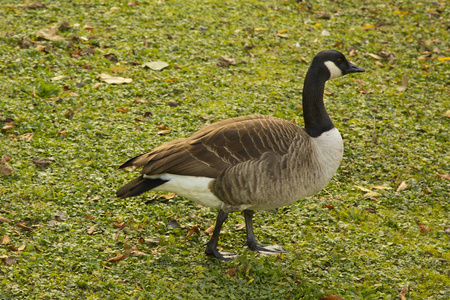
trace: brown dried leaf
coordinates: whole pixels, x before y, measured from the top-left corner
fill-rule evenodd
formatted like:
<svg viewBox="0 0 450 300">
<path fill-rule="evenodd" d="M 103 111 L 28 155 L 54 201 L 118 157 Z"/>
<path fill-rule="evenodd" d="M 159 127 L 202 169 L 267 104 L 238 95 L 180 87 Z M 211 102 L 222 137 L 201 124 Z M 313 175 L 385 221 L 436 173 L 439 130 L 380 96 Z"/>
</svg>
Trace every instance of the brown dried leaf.
<svg viewBox="0 0 450 300">
<path fill-rule="evenodd" d="M 217 65 L 221 67 L 229 67 L 231 65 L 237 65 L 237 61 L 233 58 L 230 58 L 222 56 L 220 57 L 219 57 Z"/>
<path fill-rule="evenodd" d="M 450 174 L 446 173 L 448 174 L 436 174 L 436 176 L 447 180 L 450 180 Z"/>
<path fill-rule="evenodd" d="M 23 134 L 19 136 L 15 137 L 18 139 L 28 139 L 26 140 L 31 141 L 34 135 L 34 133 L 27 133 Z"/>
<path fill-rule="evenodd" d="M 0 216 L 0 223 L 10 223 L 11 221 L 11 220 Z"/>
<path fill-rule="evenodd" d="M 5 261 L 6 265 L 15 265 L 16 263 L 16 261 L 13 257 L 9 256 L 6 258 L 5 257 Z"/>
<path fill-rule="evenodd" d="M 3 156 L 0 160 L 0 174 L 7 176 L 11 175 L 12 171 L 13 171 L 12 167 L 8 164 L 5 158 L 5 156 Z"/>
<path fill-rule="evenodd" d="M 402 191 L 406 189 L 408 185 L 405 181 L 402 181 L 399 185 L 396 190 L 397 192 Z"/>
<path fill-rule="evenodd" d="M 33 228 L 25 225 L 23 223 L 19 222 L 15 224 L 17 225 L 16 226 L 23 229 L 30 231 L 34 229 Z"/>
<path fill-rule="evenodd" d="M 163 130 L 171 130 L 169 128 L 164 125 L 159 125 L 155 127 L 158 129 Z"/>
<path fill-rule="evenodd" d="M 403 286 L 405 287 L 402 287 L 400 292 L 398 296 L 399 296 L 400 300 L 406 300 L 406 294 L 408 291 L 408 286 Z"/>
<path fill-rule="evenodd" d="M 12 245 L 9 245 L 6 247 L 12 251 L 16 251 L 14 252 L 18 251 L 18 248 Z"/>
<path fill-rule="evenodd" d="M 100 198 L 98 195 L 88 200 L 88 203 L 94 201 L 101 199 Z"/>
<path fill-rule="evenodd" d="M 117 112 L 126 113 L 128 112 L 128 110 L 123 108 L 117 108 L 116 110 Z"/>
<path fill-rule="evenodd" d="M 447 110 L 445 114 L 445 117 L 449 117 L 450 119 L 450 110 Z"/>
<path fill-rule="evenodd" d="M 36 157 L 32 159 L 32 161 L 35 166 L 40 168 L 43 169 L 47 168 L 51 163 L 55 161 L 55 159 L 53 158 L 38 158 Z"/>
<path fill-rule="evenodd" d="M 345 300 L 345 299 L 336 295 L 331 294 L 320 298 L 319 300 Z"/>
<path fill-rule="evenodd" d="M 171 131 L 169 130 L 163 130 L 156 133 L 159 135 L 164 135 L 169 133 Z"/>
<path fill-rule="evenodd" d="M 90 227 L 87 231 L 88 234 L 91 235 L 92 235 L 95 230 L 95 225 L 94 225 Z"/>
<path fill-rule="evenodd" d="M 122 254 L 118 253 L 117 256 L 114 257 L 107 260 L 108 262 L 113 263 L 123 260 L 126 258 L 126 254 Z"/>
<path fill-rule="evenodd" d="M 39 30 L 36 34 L 37 37 L 40 38 L 47 40 L 54 41 L 62 41 L 66 40 L 62 37 L 58 35 L 57 36 L 58 27 L 59 26 L 55 25 L 49 28 Z"/>
<path fill-rule="evenodd" d="M 431 231 L 431 229 L 427 226 L 423 224 L 420 222 L 419 221 L 420 230 L 422 233 L 426 233 Z"/>
<path fill-rule="evenodd" d="M 46 8 L 46 5 L 44 4 L 40 1 L 36 1 L 31 3 L 23 4 L 17 6 L 18 8 L 27 9 L 33 9 L 42 8 Z"/>
<path fill-rule="evenodd" d="M 239 272 L 239 267 L 234 267 L 236 268 L 232 268 L 228 270 L 227 269 L 227 274 L 230 276 L 235 276 L 236 273 Z"/>
<path fill-rule="evenodd" d="M 119 228 L 123 227 L 124 225 L 125 227 L 125 222 L 123 221 L 118 220 L 114 220 L 113 223 L 113 225 Z"/>
<path fill-rule="evenodd" d="M 211 236 L 214 230 L 215 226 L 213 225 L 211 225 L 211 226 L 207 228 L 204 232 L 208 234 L 210 236 Z"/>
<path fill-rule="evenodd" d="M 149 101 L 140 98 L 136 98 L 132 101 L 139 103 L 146 103 Z"/>
<path fill-rule="evenodd" d="M 13 122 L 15 121 L 10 121 L 12 122 L 8 122 L 3 126 L 3 130 L 8 130 L 14 128 L 15 123 Z"/>
<path fill-rule="evenodd" d="M 5 245 L 9 243 L 10 241 L 10 239 L 6 234 L 3 238 L 1 243 L 0 244 Z"/>
<path fill-rule="evenodd" d="M 188 237 L 194 234 L 195 233 L 200 234 L 200 230 L 198 226 L 199 225 L 193 225 L 188 232 L 186 236 L 187 237 Z"/>
</svg>

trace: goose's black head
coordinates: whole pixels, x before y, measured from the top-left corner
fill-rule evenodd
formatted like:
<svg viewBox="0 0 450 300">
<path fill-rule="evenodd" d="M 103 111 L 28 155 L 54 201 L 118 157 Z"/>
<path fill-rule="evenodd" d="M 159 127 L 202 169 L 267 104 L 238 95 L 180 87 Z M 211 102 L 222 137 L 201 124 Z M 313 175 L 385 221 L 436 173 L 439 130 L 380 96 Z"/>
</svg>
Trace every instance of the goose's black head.
<svg viewBox="0 0 450 300">
<path fill-rule="evenodd" d="M 342 53 L 338 51 L 334 50 L 327 50 L 319 52 L 314 58 L 311 67 L 318 68 L 320 73 L 325 73 L 328 75 L 327 80 L 339 77 L 350 73 L 361 72 L 365 72 L 365 70 L 354 65 L 350 63 Z"/>
</svg>

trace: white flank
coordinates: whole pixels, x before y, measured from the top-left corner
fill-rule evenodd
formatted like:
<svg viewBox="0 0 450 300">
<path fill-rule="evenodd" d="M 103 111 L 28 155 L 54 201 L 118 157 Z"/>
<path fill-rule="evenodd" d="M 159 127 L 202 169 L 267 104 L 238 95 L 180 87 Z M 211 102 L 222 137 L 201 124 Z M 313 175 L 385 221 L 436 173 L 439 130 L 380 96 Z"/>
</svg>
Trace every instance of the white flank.
<svg viewBox="0 0 450 300">
<path fill-rule="evenodd" d="M 332 79 L 337 78 L 342 76 L 342 71 L 338 68 L 334 62 L 330 61 L 326 61 L 324 64 L 328 69 L 330 73 L 330 79 Z"/>
<path fill-rule="evenodd" d="M 205 206 L 217 209 L 221 209 L 224 203 L 217 198 L 211 191 L 209 188 L 209 184 L 214 178 L 180 175 L 164 173 L 165 174 L 151 175 L 144 175 L 143 178 L 167 180 L 167 182 L 153 189 L 159 191 L 172 192 L 201 204 Z"/>
</svg>

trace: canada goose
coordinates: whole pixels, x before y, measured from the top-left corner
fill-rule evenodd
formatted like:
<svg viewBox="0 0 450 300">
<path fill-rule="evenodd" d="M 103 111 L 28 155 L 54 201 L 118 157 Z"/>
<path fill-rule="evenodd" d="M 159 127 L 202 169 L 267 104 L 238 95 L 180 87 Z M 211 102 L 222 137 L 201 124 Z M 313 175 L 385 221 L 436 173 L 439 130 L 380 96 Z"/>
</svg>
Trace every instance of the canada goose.
<svg viewBox="0 0 450 300">
<path fill-rule="evenodd" d="M 204 127 L 189 137 L 176 140 L 160 145 L 149 152 L 130 159 L 119 167 L 142 167 L 141 176 L 126 184 L 117 191 L 117 197 L 125 198 L 139 195 L 149 190 L 168 191 L 193 200 L 203 205 L 219 210 L 214 230 L 210 240 L 206 245 L 206 253 L 222 260 L 231 260 L 235 255 L 228 252 L 219 252 L 217 248 L 220 230 L 230 212 L 244 211 L 247 236 L 246 245 L 252 250 L 265 254 L 275 254 L 284 252 L 283 247 L 276 245 L 259 245 L 254 235 L 252 220 L 254 210 L 271 209 L 291 204 L 324 188 L 339 166 L 343 155 L 343 144 L 340 134 L 333 124 L 324 106 L 323 97 L 325 81 L 351 73 L 365 71 L 348 62 L 343 54 L 333 49 L 319 52 L 314 58 L 305 77 L 303 92 L 303 107 L 305 130 L 284 119 L 262 115 L 243 116 L 224 120 Z"/>
</svg>

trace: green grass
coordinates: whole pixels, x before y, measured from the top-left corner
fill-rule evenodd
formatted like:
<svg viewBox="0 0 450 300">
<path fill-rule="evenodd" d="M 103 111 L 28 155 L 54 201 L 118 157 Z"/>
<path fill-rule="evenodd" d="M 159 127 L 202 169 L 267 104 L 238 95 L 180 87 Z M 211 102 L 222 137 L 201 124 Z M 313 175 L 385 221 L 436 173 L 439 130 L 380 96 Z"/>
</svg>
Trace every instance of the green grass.
<svg viewBox="0 0 450 300">
<path fill-rule="evenodd" d="M 0 224 L 0 240 L 11 239 L 0 246 L 0 299 L 155 299 L 316 299 L 332 293 L 347 299 L 397 299 L 401 288 L 408 285 L 407 299 L 450 299 L 450 237 L 444 230 L 449 226 L 449 181 L 435 175 L 449 173 L 449 118 L 444 115 L 450 109 L 449 88 L 449 5 L 443 1 L 403 1 L 396 3 L 369 1 L 311 1 L 311 6 L 293 1 L 139 1 L 139 6 L 128 6 L 129 1 L 43 1 L 47 8 L 25 9 L 17 7 L 22 1 L 5 0 L 0 6 L 0 126 L 14 119 L 14 128 L 0 131 L 0 155 L 9 156 L 13 174 L 0 177 L 0 215 L 13 221 Z M 275 211 L 257 212 L 254 226 L 261 243 L 282 243 L 289 252 L 279 257 L 261 257 L 242 248 L 246 234 L 233 228 L 244 220 L 241 214 L 230 216 L 223 230 L 220 246 L 242 255 L 234 262 L 221 262 L 204 256 L 204 245 L 210 237 L 203 231 L 214 223 L 216 212 L 179 197 L 163 201 L 148 201 L 155 193 L 124 200 L 115 199 L 115 190 L 136 174 L 117 170 L 119 164 L 168 140 L 188 136 L 206 124 L 230 117 L 260 113 L 303 122 L 300 101 L 304 75 L 313 56 L 323 49 L 340 49 L 353 63 L 368 70 L 326 83 L 326 106 L 345 142 L 344 161 L 331 183 L 321 193 Z M 69 27 L 58 31 L 65 41 L 46 41 L 36 37 L 36 32 L 67 20 Z M 133 79 L 131 84 L 109 85 L 96 78 L 100 72 Z M 168 61 L 169 67 L 157 72 L 142 67 L 143 62 Z M 237 65 L 224 68 L 216 66 L 220 56 L 236 58 Z M 33 158 L 55 158 L 48 168 L 40 169 L 31 162 Z M 380 50 L 393 53 L 396 60 L 376 59 L 368 54 L 380 55 Z M 368 198 L 358 186 L 371 189 L 382 195 Z M 106 261 L 120 253 L 130 254 L 117 264 Z M 397 91 L 405 74 L 409 80 L 406 91 Z M 196 224 L 202 232 L 185 238 L 190 228 Z M 160 124 L 172 129 L 167 135 L 158 135 Z M 316 19 L 319 11 L 332 14 L 332 19 Z M 404 191 L 395 191 L 402 180 L 409 184 Z M 176 229 L 167 225 L 171 219 L 181 225 Z M 389 186 L 391 190 L 374 190 L 375 185 Z M 16 226 L 19 221 L 34 229 L 28 230 Z M 33 132 L 32 140 L 17 137 Z M 144 255 L 132 256 L 132 249 L 140 250 Z M 421 233 L 419 222 L 431 229 Z M 118 61 L 110 61 L 108 53 L 114 54 Z M 169 99 L 180 105 L 168 106 Z M 322 36 L 325 29 L 331 36 Z"/>
</svg>

